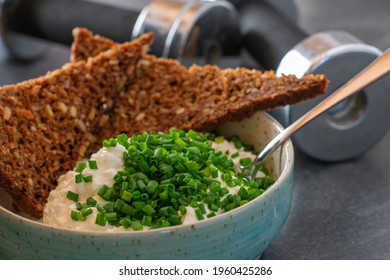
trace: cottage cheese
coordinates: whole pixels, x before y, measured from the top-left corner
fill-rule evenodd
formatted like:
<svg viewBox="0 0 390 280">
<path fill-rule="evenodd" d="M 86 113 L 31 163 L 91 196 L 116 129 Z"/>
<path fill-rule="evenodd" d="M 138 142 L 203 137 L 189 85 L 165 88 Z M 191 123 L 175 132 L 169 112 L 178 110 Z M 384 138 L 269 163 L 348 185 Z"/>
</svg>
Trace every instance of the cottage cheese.
<svg viewBox="0 0 390 280">
<path fill-rule="evenodd" d="M 86 201 L 87 197 L 92 197 L 99 203 L 107 203 L 97 194 L 102 185 L 110 186 L 114 184 L 114 175 L 120 170 L 124 170 L 123 155 L 125 148 L 119 144 L 115 147 L 103 148 L 91 156 L 91 160 L 96 160 L 98 166 L 98 170 L 91 170 L 88 166 L 83 170 L 83 174 L 89 174 L 93 176 L 93 181 L 89 183 L 75 183 L 76 171 L 71 171 L 60 177 L 57 188 L 50 193 L 48 200 L 43 213 L 43 222 L 52 226 L 84 231 L 103 231 L 107 232 L 114 231 L 131 231 L 131 228 L 127 229 L 121 226 L 119 227 L 113 226 L 107 223 L 106 226 L 100 226 L 95 224 L 95 220 L 98 213 L 97 208 L 92 208 L 93 212 L 86 220 L 81 222 L 72 220 L 69 213 L 76 208 L 75 202 L 66 197 L 68 190 L 79 194 L 79 201 Z M 241 150 L 237 150 L 233 143 L 225 140 L 220 144 L 213 143 L 213 147 L 216 151 L 220 151 L 224 152 L 228 150 L 232 154 L 238 151 L 240 156 L 232 160 L 238 165 L 239 158 L 248 157 L 253 157 L 252 153 Z M 192 207 L 187 206 L 187 213 L 183 218 L 183 224 L 191 224 L 199 222 Z M 227 187 L 230 193 L 236 194 L 240 187 Z M 222 186 L 226 186 L 226 183 L 218 176 L 217 180 L 221 181 Z M 205 211 L 210 212 L 207 206 Z"/>
</svg>

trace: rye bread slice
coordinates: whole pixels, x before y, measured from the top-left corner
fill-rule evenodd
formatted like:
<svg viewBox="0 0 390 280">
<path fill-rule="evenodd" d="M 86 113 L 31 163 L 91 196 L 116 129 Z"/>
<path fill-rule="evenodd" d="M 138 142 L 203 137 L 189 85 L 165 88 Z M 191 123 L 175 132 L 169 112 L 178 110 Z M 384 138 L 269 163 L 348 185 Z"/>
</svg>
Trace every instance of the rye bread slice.
<svg viewBox="0 0 390 280">
<path fill-rule="evenodd" d="M 104 123 L 113 97 L 123 90 L 129 79 L 133 77 L 137 63 L 144 56 L 152 41 L 152 34 L 147 34 L 132 42 L 116 45 L 106 51 L 84 61 L 72 62 L 57 70 L 48 73 L 44 76 L 16 84 L 0 87 L 0 155 L 0 186 L 13 197 L 14 205 L 18 210 L 36 217 L 40 219 L 45 204 L 50 191 L 56 187 L 59 176 L 74 168 L 76 162 L 82 159 L 91 142 L 95 141 L 94 136 L 98 127 Z"/>
<path fill-rule="evenodd" d="M 324 93 L 326 89 L 328 82 L 324 75 L 308 75 L 299 79 L 292 75 L 277 77 L 272 71 L 264 72 L 242 68 L 232 69 L 221 69 L 216 66 L 192 66 L 187 69 L 175 60 L 158 58 L 149 55 L 140 61 L 135 72 L 135 79 L 128 85 L 127 89 L 121 92 L 114 101 L 113 113 L 110 117 L 109 125 L 103 126 L 101 132 L 97 135 L 98 139 L 97 148 L 103 139 L 113 137 L 120 133 L 125 133 L 129 135 L 141 133 L 146 130 L 153 131 L 167 131 L 170 127 L 210 131 L 227 121 L 240 120 L 251 115 L 258 110 L 270 110 L 280 106 L 300 102 Z M 108 49 L 116 45 L 116 43 L 106 38 L 94 34 L 86 28 L 79 28 L 74 34 L 74 42 L 72 46 L 72 60 L 84 60 L 97 55 L 100 51 Z"/>
</svg>

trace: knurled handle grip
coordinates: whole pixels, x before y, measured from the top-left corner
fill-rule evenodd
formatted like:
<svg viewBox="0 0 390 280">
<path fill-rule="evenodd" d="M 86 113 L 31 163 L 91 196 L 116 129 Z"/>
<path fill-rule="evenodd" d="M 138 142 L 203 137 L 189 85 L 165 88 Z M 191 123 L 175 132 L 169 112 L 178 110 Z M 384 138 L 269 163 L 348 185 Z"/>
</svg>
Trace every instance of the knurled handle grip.
<svg viewBox="0 0 390 280">
<path fill-rule="evenodd" d="M 306 38 L 307 34 L 304 32 L 293 22 L 268 3 L 264 1 L 246 1 L 245 5 L 237 6 L 240 17 L 240 23 L 243 40 L 243 46 L 252 56 L 252 57 L 266 69 L 277 69 L 280 62 L 287 52 L 300 42 Z"/>
</svg>

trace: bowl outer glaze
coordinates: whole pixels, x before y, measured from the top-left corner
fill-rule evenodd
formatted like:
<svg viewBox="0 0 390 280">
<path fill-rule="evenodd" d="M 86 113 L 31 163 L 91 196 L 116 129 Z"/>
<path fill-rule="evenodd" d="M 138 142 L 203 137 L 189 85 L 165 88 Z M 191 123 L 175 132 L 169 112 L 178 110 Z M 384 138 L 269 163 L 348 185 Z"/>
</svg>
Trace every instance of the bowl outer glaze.
<svg viewBox="0 0 390 280">
<path fill-rule="evenodd" d="M 193 225 L 185 225 L 162 229 L 158 229 L 141 232 L 121 233 L 101 233 L 79 232 L 50 227 L 15 214 L 0 206 L 0 258 L 7 259 L 254 259 L 258 258 L 272 240 L 277 236 L 286 220 L 290 209 L 293 192 L 293 176 L 294 156 L 292 144 L 288 141 L 270 157 L 267 166 L 274 175 L 278 176 L 277 182 L 262 195 L 254 200 L 234 210 Z M 259 112 L 249 119 L 244 120 L 238 123 L 228 123 L 219 129 L 225 135 L 237 134 L 246 142 L 254 145 L 258 150 L 283 128 L 268 114 Z"/>
</svg>

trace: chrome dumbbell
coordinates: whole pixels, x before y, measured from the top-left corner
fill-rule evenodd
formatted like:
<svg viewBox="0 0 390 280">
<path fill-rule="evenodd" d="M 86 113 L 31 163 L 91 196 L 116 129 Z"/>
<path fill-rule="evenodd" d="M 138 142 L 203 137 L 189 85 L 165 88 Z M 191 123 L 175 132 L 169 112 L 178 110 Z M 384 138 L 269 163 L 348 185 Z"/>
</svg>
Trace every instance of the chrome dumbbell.
<svg viewBox="0 0 390 280">
<path fill-rule="evenodd" d="M 271 113 L 284 125 L 288 125 L 293 122 L 346 82 L 381 54 L 380 50 L 364 43 L 349 33 L 341 31 L 330 31 L 318 33 L 310 36 L 297 27 L 295 23 L 265 1 L 257 0 L 245 0 L 243 1 L 232 1 L 239 13 L 243 45 L 252 56 L 266 69 L 275 69 L 277 75 L 288 74 L 294 74 L 299 77 L 305 74 L 323 73 L 329 78 L 330 82 L 328 90 L 324 96 L 291 106 L 286 106 Z M 390 123 L 389 111 L 390 107 L 390 77 L 386 77 L 381 80 L 359 92 L 347 100 L 340 103 L 313 121 L 294 135 L 293 141 L 302 151 L 314 158 L 325 161 L 339 161 L 351 159 L 361 154 L 376 144 L 388 130 Z"/>
<path fill-rule="evenodd" d="M 128 41 L 145 32 L 154 32 L 154 41 L 151 47 L 151 53 L 163 57 L 176 58 L 186 65 L 194 63 L 202 64 L 211 63 L 219 63 L 222 57 L 231 59 L 236 65 L 241 49 L 241 38 L 238 17 L 234 7 L 227 1 L 204 1 L 156 0 L 152 1 L 145 7 L 141 8 L 134 3 L 122 1 L 122 6 L 115 5 L 107 1 L 59 0 L 0 0 L 2 37 L 4 44 L 13 56 L 25 60 L 35 59 L 45 52 L 47 40 L 70 45 L 72 41 L 71 31 L 74 27 L 79 26 L 87 27 L 96 33 L 110 38 L 118 42 Z"/>
</svg>

